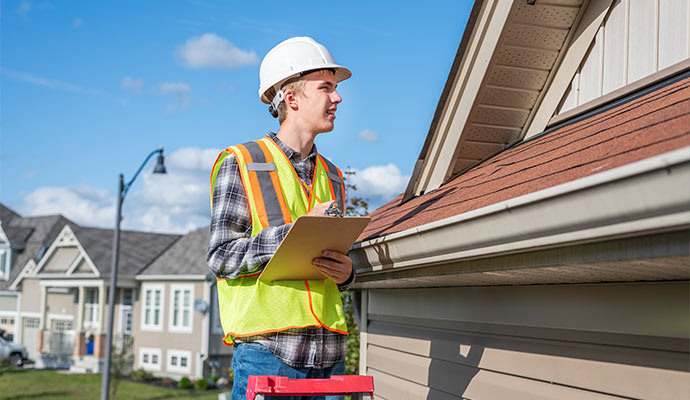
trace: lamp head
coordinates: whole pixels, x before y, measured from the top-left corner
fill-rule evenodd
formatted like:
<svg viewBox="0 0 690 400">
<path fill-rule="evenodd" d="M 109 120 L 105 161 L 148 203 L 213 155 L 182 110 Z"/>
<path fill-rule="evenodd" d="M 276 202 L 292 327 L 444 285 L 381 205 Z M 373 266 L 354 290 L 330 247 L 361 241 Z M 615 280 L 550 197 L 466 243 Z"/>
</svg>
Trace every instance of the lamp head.
<svg viewBox="0 0 690 400">
<path fill-rule="evenodd" d="M 158 156 L 157 163 L 153 171 L 153 173 L 158 174 L 166 174 L 167 172 L 164 163 L 163 149 L 161 148 Z"/>
</svg>

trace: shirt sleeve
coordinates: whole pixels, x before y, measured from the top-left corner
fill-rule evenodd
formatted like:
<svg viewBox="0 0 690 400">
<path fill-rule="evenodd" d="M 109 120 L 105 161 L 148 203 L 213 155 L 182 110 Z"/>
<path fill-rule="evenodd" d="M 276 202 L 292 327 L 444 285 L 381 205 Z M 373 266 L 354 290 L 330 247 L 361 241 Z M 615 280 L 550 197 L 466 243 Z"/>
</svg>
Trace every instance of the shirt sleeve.
<svg viewBox="0 0 690 400">
<path fill-rule="evenodd" d="M 235 158 L 232 154 L 224 159 L 218 172 L 213 190 L 213 204 L 211 214 L 210 237 L 209 246 L 206 258 L 209 268 L 219 278 L 234 278 L 238 276 L 260 272 L 275 252 L 289 230 L 292 224 L 267 227 L 254 237 L 250 237 L 252 227 L 246 192 L 242 183 L 238 165 Z"/>
</svg>

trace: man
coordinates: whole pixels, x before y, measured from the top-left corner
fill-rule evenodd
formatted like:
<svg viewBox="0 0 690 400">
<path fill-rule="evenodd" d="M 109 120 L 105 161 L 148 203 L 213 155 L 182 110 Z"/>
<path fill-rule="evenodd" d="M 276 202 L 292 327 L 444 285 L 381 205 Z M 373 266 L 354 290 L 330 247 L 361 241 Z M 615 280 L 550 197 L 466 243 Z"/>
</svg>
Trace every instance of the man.
<svg viewBox="0 0 690 400">
<path fill-rule="evenodd" d="M 270 105 L 269 112 L 280 121 L 280 130 L 256 141 L 230 147 L 220 154 L 214 166 L 211 178 L 212 194 L 211 236 L 207 258 L 208 265 L 218 278 L 219 307 L 226 343 L 234 345 L 233 365 L 234 379 L 232 399 L 244 399 L 249 375 L 280 375 L 295 379 L 327 378 L 331 375 L 343 375 L 347 332 L 339 292 L 348 288 L 355 279 L 351 260 L 343 253 L 326 251 L 312 262 L 329 279 L 319 280 L 261 282 L 257 278 L 287 233 L 295 219 L 302 215 L 323 215 L 328 210 L 345 208 L 343 174 L 326 159 L 317 153 L 314 139 L 318 134 L 333 131 L 336 109 L 342 99 L 336 91 L 338 83 L 350 77 L 351 71 L 338 65 L 325 47 L 308 37 L 295 37 L 278 44 L 264 57 L 260 69 L 260 100 Z"/>
</svg>

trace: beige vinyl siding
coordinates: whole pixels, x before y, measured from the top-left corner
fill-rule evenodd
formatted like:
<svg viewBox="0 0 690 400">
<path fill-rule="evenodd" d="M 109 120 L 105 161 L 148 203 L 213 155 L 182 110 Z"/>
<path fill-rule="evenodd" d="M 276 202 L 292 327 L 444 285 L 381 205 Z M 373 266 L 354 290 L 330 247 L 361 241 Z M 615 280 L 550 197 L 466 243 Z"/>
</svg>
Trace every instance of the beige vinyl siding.
<svg viewBox="0 0 690 400">
<path fill-rule="evenodd" d="M 690 5 L 688 0 L 616 0 L 605 21 L 599 29 L 585 58 L 580 65 L 556 114 L 561 114 L 685 60 L 690 57 Z"/>
<path fill-rule="evenodd" d="M 44 265 L 44 266 L 39 273 L 47 273 L 66 272 L 68 269 L 80 254 L 78 247 L 58 247 L 51 255 L 49 260 Z"/>
<path fill-rule="evenodd" d="M 180 284 L 193 285 L 194 296 L 191 300 L 192 304 L 196 298 L 202 298 L 204 282 L 156 281 L 146 281 L 138 291 L 134 304 L 133 325 L 133 334 L 135 338 L 135 349 L 136 359 L 134 369 L 139 368 L 139 358 L 138 354 L 139 348 L 161 349 L 160 370 L 160 375 L 169 375 L 195 377 L 199 356 L 202 352 L 201 345 L 203 315 L 192 308 L 191 315 L 192 328 L 191 332 L 177 332 L 169 330 L 171 314 L 171 299 L 170 295 L 172 287 Z M 141 325 L 144 299 L 147 285 L 163 285 L 163 305 L 161 309 L 161 331 L 155 331 L 143 330 Z M 191 355 L 189 361 L 189 374 L 181 374 L 175 371 L 171 372 L 167 371 L 168 359 L 168 350 L 181 351 L 189 351 Z"/>
<path fill-rule="evenodd" d="M 366 373 L 375 376 L 376 397 L 382 399 L 602 399 L 615 398 L 676 399 L 690 396 L 688 342 L 690 327 L 688 298 L 690 291 L 687 281 L 686 282 L 646 283 L 455 288 L 370 290 L 368 295 L 366 337 Z"/>
<path fill-rule="evenodd" d="M 48 314 L 53 314 L 68 315 L 76 317 L 78 305 L 75 301 L 75 295 L 72 293 L 50 293 L 50 290 L 47 294 L 47 298 L 46 305 Z"/>
<path fill-rule="evenodd" d="M 17 296 L 11 295 L 0 295 L 0 311 L 7 311 L 14 312 L 16 311 L 17 303 Z"/>
<path fill-rule="evenodd" d="M 22 292 L 22 298 L 20 306 L 22 312 L 39 313 L 41 310 L 41 291 L 38 279 L 24 278 L 21 283 L 22 287 L 21 294 Z"/>
</svg>

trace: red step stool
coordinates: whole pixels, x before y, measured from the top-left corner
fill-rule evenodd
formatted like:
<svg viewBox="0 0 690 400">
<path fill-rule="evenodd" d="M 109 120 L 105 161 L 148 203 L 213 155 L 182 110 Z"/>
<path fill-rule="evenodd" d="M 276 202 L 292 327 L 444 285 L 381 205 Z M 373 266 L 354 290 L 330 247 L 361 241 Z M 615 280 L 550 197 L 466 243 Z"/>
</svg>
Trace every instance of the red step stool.
<svg viewBox="0 0 690 400">
<path fill-rule="evenodd" d="M 374 389 L 372 376 L 350 375 L 335 375 L 330 377 L 330 379 L 292 379 L 281 376 L 257 376 L 253 375 L 248 377 L 246 396 L 247 400 L 263 400 L 265 395 L 276 396 L 316 396 L 339 395 L 352 395 L 352 400 L 373 400 L 373 393 Z"/>
</svg>

